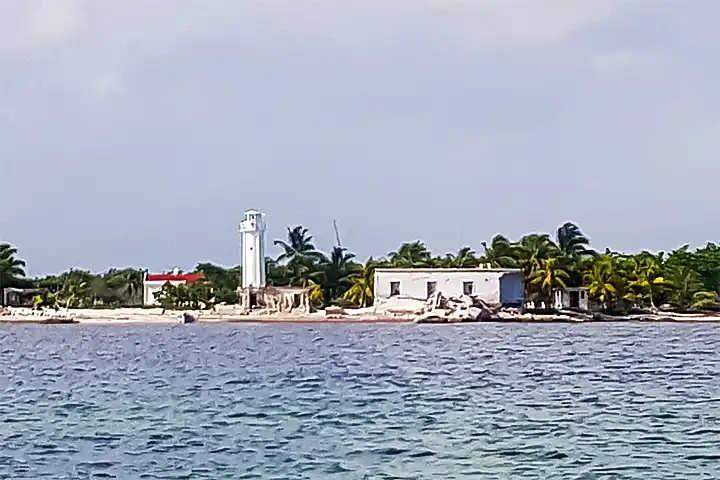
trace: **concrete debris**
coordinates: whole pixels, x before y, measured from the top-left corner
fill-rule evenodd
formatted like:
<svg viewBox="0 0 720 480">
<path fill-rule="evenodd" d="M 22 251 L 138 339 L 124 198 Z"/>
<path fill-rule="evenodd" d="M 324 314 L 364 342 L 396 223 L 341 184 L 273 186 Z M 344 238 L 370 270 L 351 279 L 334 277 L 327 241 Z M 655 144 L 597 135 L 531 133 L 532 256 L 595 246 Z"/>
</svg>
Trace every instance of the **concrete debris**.
<svg viewBox="0 0 720 480">
<path fill-rule="evenodd" d="M 488 304 L 476 296 L 463 295 L 459 297 L 447 297 L 438 291 L 433 294 L 426 300 L 423 311 L 414 319 L 415 323 L 447 323 L 474 322 L 495 319 L 502 306 Z"/>
</svg>

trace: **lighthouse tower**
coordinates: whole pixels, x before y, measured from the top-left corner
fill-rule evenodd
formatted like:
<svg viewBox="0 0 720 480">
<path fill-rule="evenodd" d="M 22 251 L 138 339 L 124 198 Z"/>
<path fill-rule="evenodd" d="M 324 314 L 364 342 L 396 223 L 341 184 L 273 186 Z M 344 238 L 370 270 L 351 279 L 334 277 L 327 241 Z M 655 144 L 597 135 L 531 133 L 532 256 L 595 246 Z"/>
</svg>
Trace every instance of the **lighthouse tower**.
<svg viewBox="0 0 720 480">
<path fill-rule="evenodd" d="M 266 286 L 265 267 L 265 214 L 259 212 L 254 210 L 249 210 L 245 212 L 245 218 L 240 224 L 239 229 L 241 237 L 242 251 L 242 278 L 241 289 L 256 288 L 262 288 Z"/>
</svg>

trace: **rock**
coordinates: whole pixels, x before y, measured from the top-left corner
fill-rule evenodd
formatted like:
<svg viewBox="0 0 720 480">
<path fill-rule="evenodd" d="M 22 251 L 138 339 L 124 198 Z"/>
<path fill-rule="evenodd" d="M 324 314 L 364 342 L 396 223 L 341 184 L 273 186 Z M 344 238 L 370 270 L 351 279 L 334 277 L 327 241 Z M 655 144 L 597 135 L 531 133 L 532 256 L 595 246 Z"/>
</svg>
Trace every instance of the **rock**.
<svg viewBox="0 0 720 480">
<path fill-rule="evenodd" d="M 185 312 L 181 315 L 181 323 L 187 324 L 190 323 L 194 323 L 197 321 L 196 317 L 189 313 Z"/>
<path fill-rule="evenodd" d="M 482 320 L 487 320 L 491 318 L 493 314 L 489 310 L 485 310 L 481 308 L 477 307 L 471 307 L 467 310 L 468 318 L 471 320 L 477 321 Z"/>
<path fill-rule="evenodd" d="M 448 322 L 461 322 L 467 320 L 468 316 L 467 310 L 457 309 L 459 310 L 455 310 L 451 311 L 447 317 Z"/>
<path fill-rule="evenodd" d="M 443 323 L 447 322 L 447 311 L 443 310 L 437 309 L 422 314 L 415 318 L 414 323 Z"/>
<path fill-rule="evenodd" d="M 335 306 L 330 306 L 325 308 L 325 315 L 328 316 L 341 316 L 346 314 L 345 310 L 341 307 Z"/>
</svg>

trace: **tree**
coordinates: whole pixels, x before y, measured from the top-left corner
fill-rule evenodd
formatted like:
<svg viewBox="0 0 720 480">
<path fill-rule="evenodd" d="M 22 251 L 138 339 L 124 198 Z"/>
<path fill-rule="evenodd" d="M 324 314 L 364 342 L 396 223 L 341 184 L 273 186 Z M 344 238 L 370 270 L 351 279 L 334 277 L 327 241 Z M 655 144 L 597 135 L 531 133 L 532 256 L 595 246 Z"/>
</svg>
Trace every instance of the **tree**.
<svg viewBox="0 0 720 480">
<path fill-rule="evenodd" d="M 316 280 L 322 287 L 324 303 L 328 305 L 341 296 L 351 285 L 351 278 L 354 272 L 358 271 L 359 265 L 354 262 L 355 255 L 347 252 L 345 248 L 337 246 L 332 250 L 329 258 L 323 256 L 322 260 L 319 264 L 319 270 L 315 276 Z"/>
<path fill-rule="evenodd" d="M 626 299 L 635 303 L 640 304 L 648 303 L 651 308 L 656 309 L 655 300 L 660 292 L 667 287 L 667 283 L 663 275 L 663 253 L 655 255 L 648 252 L 644 252 L 632 258 L 632 267 L 630 271 L 630 278 L 628 284 L 629 291 L 625 296 Z"/>
<path fill-rule="evenodd" d="M 668 270 L 667 285 L 671 291 L 669 298 L 670 302 L 675 305 L 682 308 L 686 308 L 692 305 L 694 301 L 695 295 L 703 290 L 703 285 L 698 273 L 688 266 L 677 266 Z"/>
<path fill-rule="evenodd" d="M 315 272 L 318 262 L 322 259 L 322 254 L 315 247 L 312 242 L 313 237 L 309 235 L 309 230 L 300 226 L 287 229 L 288 233 L 287 241 L 279 240 L 275 240 L 274 245 L 283 247 L 283 252 L 277 259 L 278 263 L 285 262 L 285 266 L 290 272 L 290 284 L 306 287 Z"/>
<path fill-rule="evenodd" d="M 476 268 L 479 264 L 475 251 L 470 247 L 463 247 L 455 254 L 448 253 L 445 258 L 440 262 L 442 267 L 449 268 Z"/>
<path fill-rule="evenodd" d="M 270 257 L 266 257 L 265 261 L 266 263 L 266 281 L 269 286 L 288 286 L 291 282 L 291 273 L 286 266 L 281 264 L 276 260 L 275 260 Z"/>
<path fill-rule="evenodd" d="M 556 236 L 557 245 L 562 255 L 569 259 L 577 260 L 585 256 L 593 255 L 596 253 L 589 248 L 589 240 L 582 232 L 578 226 L 570 222 L 567 222 L 557 229 Z"/>
<path fill-rule="evenodd" d="M 17 249 L 8 243 L 0 244 L 0 305 L 4 304 L 4 288 L 14 288 L 24 286 L 23 280 L 26 276 L 25 269 L 26 265 L 25 261 L 17 258 Z"/>
<path fill-rule="evenodd" d="M 517 256 L 517 266 L 524 271 L 526 278 L 532 277 L 535 270 L 541 267 L 543 261 L 559 255 L 559 250 L 548 234 L 529 234 L 522 237 L 516 248 Z"/>
<path fill-rule="evenodd" d="M 155 299 L 165 313 L 166 310 L 188 309 L 195 310 L 213 308 L 215 303 L 212 286 L 208 281 L 202 279 L 182 284 L 174 285 L 167 281 L 161 288 L 161 290 L 155 293 Z"/>
<path fill-rule="evenodd" d="M 363 308 L 372 305 L 374 293 L 374 277 L 375 269 L 378 264 L 371 256 L 361 268 L 354 272 L 350 279 L 352 284 L 342 298 L 355 305 Z"/>
<path fill-rule="evenodd" d="M 402 244 L 397 251 L 390 252 L 388 255 L 389 264 L 394 268 L 421 268 L 430 266 L 432 255 L 425 244 L 419 240 L 417 241 Z"/>
<path fill-rule="evenodd" d="M 592 266 L 584 274 L 584 283 L 588 290 L 590 297 L 596 300 L 602 305 L 603 309 L 607 309 L 612 303 L 618 299 L 620 290 L 619 285 L 620 281 L 616 271 L 615 263 L 612 257 L 608 255 L 598 256 Z"/>
<path fill-rule="evenodd" d="M 505 237 L 501 235 L 497 235 L 491 239 L 490 247 L 486 242 L 480 242 L 484 249 L 484 253 L 481 262 L 486 263 L 495 268 L 512 268 L 517 267 L 517 251 L 516 246 Z"/>
<path fill-rule="evenodd" d="M 64 304 L 65 308 L 88 308 L 93 306 L 95 298 L 91 285 L 94 277 L 88 272 L 77 270 L 71 270 L 63 275 L 63 285 L 61 290 L 58 294 L 59 301 Z"/>
<path fill-rule="evenodd" d="M 313 238 L 309 233 L 308 229 L 301 226 L 297 226 L 293 228 L 287 227 L 287 241 L 281 240 L 275 240 L 274 245 L 282 247 L 284 251 L 277 259 L 278 262 L 286 261 L 291 262 L 298 257 L 319 257 L 320 253 L 316 249 L 312 242 Z"/>
<path fill-rule="evenodd" d="M 195 268 L 195 272 L 203 274 L 206 281 L 212 288 L 217 302 L 229 304 L 237 303 L 238 299 L 238 295 L 237 291 L 240 283 L 241 267 L 239 266 L 227 269 L 220 266 L 209 263 L 199 263 Z"/>
<path fill-rule="evenodd" d="M 539 286 L 540 290 L 547 293 L 547 298 L 552 300 L 554 289 L 567 289 L 566 281 L 570 277 L 568 273 L 559 266 L 557 258 L 542 259 L 539 268 L 534 269 L 530 283 Z"/>
<path fill-rule="evenodd" d="M 309 280 L 309 286 L 308 299 L 311 304 L 317 307 L 322 306 L 325 302 L 325 297 L 323 291 L 323 285 L 319 284 L 312 280 Z"/>
<path fill-rule="evenodd" d="M 720 298 L 718 294 L 714 292 L 701 291 L 694 294 L 692 307 L 696 309 L 703 310 L 711 309 L 716 311 L 720 305 Z"/>
</svg>

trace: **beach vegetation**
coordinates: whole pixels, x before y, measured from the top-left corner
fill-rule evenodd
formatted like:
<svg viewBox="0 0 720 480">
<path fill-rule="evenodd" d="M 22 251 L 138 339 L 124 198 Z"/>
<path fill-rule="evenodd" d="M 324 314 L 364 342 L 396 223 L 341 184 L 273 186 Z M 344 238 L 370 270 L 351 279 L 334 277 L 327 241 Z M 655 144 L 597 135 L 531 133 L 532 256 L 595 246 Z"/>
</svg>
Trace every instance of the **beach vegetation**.
<svg viewBox="0 0 720 480">
<path fill-rule="evenodd" d="M 607 249 L 597 251 L 577 224 L 563 223 L 553 234 L 537 232 L 525 235 L 515 240 L 499 233 L 486 242 L 479 242 L 479 252 L 467 245 L 452 253 L 436 254 L 421 240 L 405 242 L 382 258 L 370 258 L 363 263 L 346 247 L 336 245 L 326 253 L 317 248 L 310 230 L 300 225 L 287 228 L 285 238 L 273 241 L 280 254 L 266 257 L 267 285 L 307 287 L 311 289 L 311 301 L 317 306 L 337 305 L 367 307 L 373 304 L 375 268 L 520 268 L 526 277 L 526 300 L 552 303 L 554 290 L 575 287 L 586 287 L 591 300 L 600 310 L 624 312 L 636 309 L 670 308 L 681 311 L 720 310 L 720 246 L 712 242 L 695 249 L 685 245 L 669 253 L 657 252 L 620 253 Z M 98 308 L 142 305 L 143 270 L 134 268 L 112 269 L 100 274 L 72 269 L 62 274 L 27 279 L 25 262 L 18 257 L 18 248 L 2 242 L 0 250 L 0 288 L 33 288 L 45 291 L 41 305 L 51 304 L 71 308 Z M 157 297 L 162 307 L 168 309 L 201 307 L 209 308 L 218 303 L 236 304 L 241 272 L 240 266 L 226 267 L 209 263 L 198 263 L 192 271 L 204 274 L 204 280 L 179 286 L 165 285 Z"/>
</svg>

